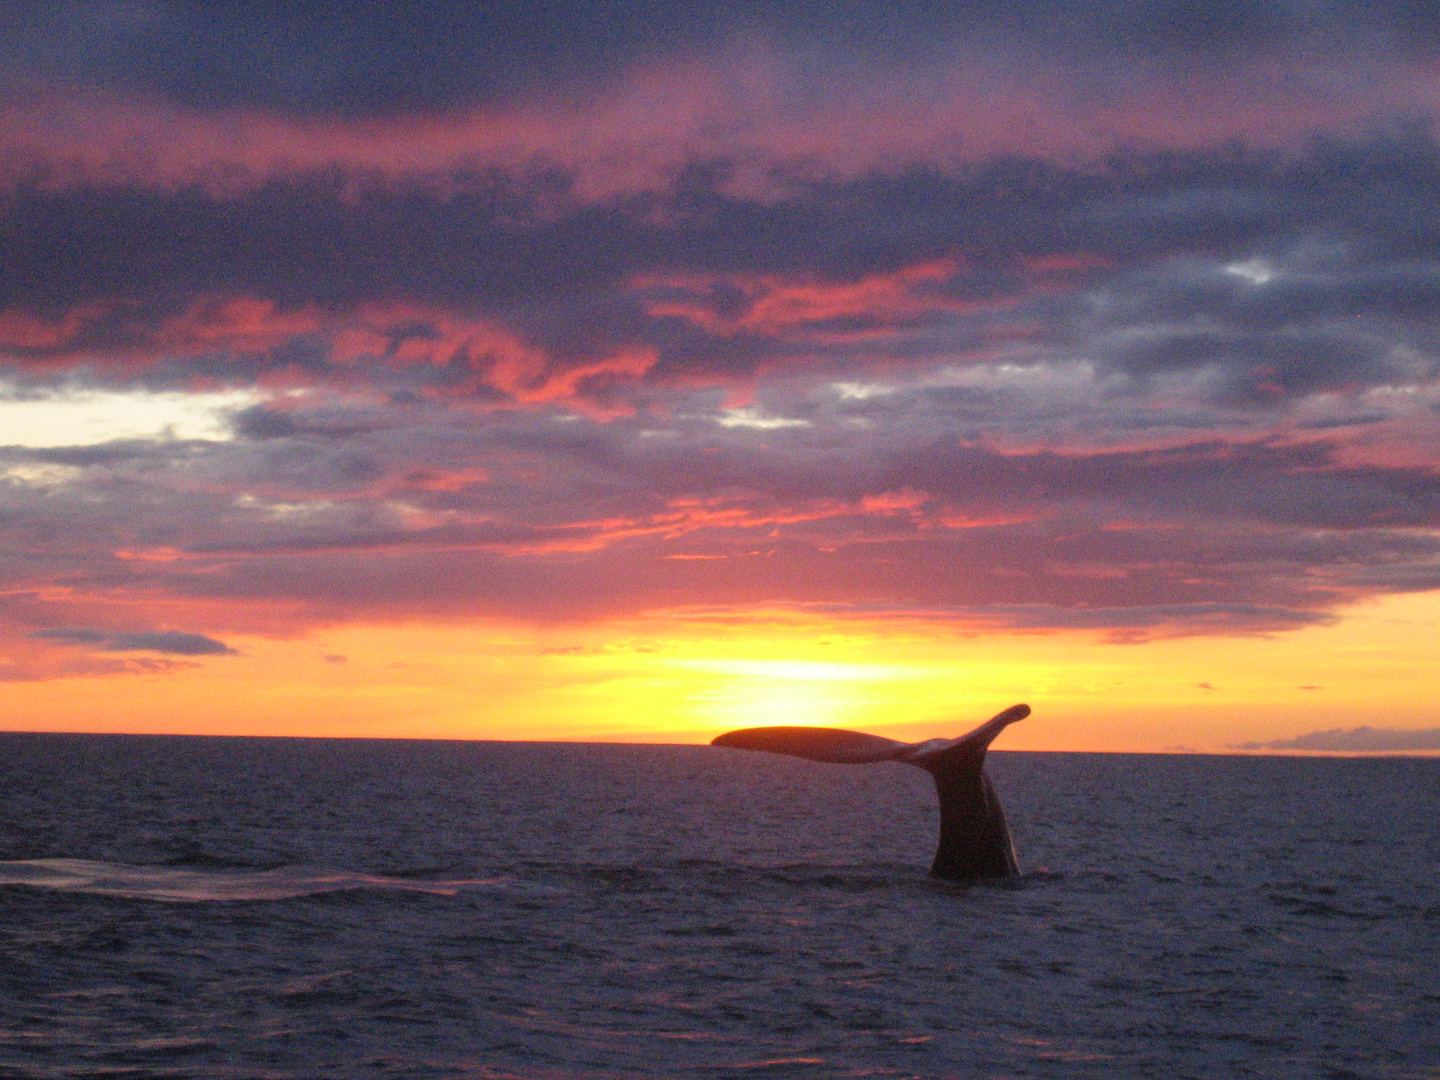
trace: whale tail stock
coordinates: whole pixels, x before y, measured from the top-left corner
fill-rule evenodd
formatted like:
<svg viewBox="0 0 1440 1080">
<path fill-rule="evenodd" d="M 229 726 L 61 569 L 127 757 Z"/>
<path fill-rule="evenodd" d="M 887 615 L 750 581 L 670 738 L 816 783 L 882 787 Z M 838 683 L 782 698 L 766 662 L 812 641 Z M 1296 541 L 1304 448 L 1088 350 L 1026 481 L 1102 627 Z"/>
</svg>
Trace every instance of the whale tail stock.
<svg viewBox="0 0 1440 1080">
<path fill-rule="evenodd" d="M 1014 876 L 1020 872 L 1002 807 L 984 770 L 985 755 L 991 743 L 1006 727 L 1030 715 L 1029 705 L 1019 704 L 1006 709 L 967 734 L 952 740 L 934 739 L 914 744 L 841 729 L 784 726 L 743 729 L 723 734 L 712 741 L 712 745 L 785 754 L 823 762 L 850 764 L 895 761 L 921 767 L 933 775 L 940 807 L 940 837 L 930 874 L 943 879 L 958 880 Z"/>
<path fill-rule="evenodd" d="M 950 745 L 918 756 L 911 763 L 932 772 L 940 808 L 940 835 L 930 873 L 935 877 L 953 880 L 1013 877 L 1019 874 L 1018 861 L 1002 807 L 984 767 L 985 754 L 996 737 L 1011 724 L 1029 716 L 1029 705 L 1019 704 L 1005 710 Z"/>
</svg>

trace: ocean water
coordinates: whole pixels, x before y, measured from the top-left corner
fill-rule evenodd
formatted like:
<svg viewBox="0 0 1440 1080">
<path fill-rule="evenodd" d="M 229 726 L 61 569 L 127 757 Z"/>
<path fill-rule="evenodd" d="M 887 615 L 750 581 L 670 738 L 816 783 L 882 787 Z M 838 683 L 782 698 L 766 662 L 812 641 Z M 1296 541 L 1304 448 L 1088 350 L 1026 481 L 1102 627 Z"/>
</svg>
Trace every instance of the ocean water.
<svg viewBox="0 0 1440 1080">
<path fill-rule="evenodd" d="M 846 768 L 710 747 L 0 735 L 0 1078 L 103 1077 L 289 1078 L 958 1077 L 1440 1077 L 1440 760 L 1359 760 L 991 752 L 989 769 L 1006 807 L 1026 875 L 1015 884 L 957 887 L 926 878 L 936 818 L 928 776 L 896 764 Z"/>
</svg>

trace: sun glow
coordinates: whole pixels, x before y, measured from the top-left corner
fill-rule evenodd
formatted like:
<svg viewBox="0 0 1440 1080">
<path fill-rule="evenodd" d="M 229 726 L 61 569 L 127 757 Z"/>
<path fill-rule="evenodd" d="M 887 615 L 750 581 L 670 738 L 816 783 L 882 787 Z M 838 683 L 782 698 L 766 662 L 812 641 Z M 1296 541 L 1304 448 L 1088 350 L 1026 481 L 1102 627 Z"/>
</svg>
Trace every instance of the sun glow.
<svg viewBox="0 0 1440 1080">
<path fill-rule="evenodd" d="M 1432 642 L 1440 635 L 1440 594 L 1417 594 L 1353 609 L 1340 624 L 1267 637 L 1187 638 L 1118 645 L 1081 632 L 965 635 L 923 624 L 833 623 L 762 614 L 701 623 L 689 617 L 542 629 L 504 624 L 349 625 L 300 638 L 225 635 L 236 654 L 173 659 L 133 673 L 11 682 L 6 727 L 13 729 L 378 737 L 703 742 L 730 728 L 789 724 L 856 728 L 907 740 L 959 734 L 1008 705 L 1028 701 L 1035 715 L 1007 731 L 999 749 L 1131 750 L 1224 749 L 1247 741 L 1283 738 L 1334 727 L 1434 727 Z M 44 644 L 84 659 L 85 642 Z"/>
<path fill-rule="evenodd" d="M 689 714 L 700 724 L 725 729 L 749 726 L 793 725 L 828 726 L 882 725 L 895 722 L 897 711 L 916 706 L 918 700 L 933 699 L 958 678 L 972 679 L 976 673 L 953 663 L 901 663 L 866 660 L 827 660 L 723 658 L 670 659 L 664 663 L 679 677 L 698 680 L 703 686 L 687 696 Z M 817 650 L 833 650 L 834 644 L 807 646 Z M 792 649 L 805 650 L 808 643 L 789 643 Z"/>
</svg>

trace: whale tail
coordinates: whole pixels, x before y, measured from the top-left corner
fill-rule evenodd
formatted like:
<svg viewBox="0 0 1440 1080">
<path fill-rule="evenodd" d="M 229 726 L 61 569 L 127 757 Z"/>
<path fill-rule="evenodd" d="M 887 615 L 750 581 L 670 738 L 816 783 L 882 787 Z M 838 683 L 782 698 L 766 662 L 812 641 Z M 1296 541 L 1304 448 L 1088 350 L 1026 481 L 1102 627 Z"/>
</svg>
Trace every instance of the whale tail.
<svg viewBox="0 0 1440 1080">
<path fill-rule="evenodd" d="M 940 834 L 931 870 L 932 876 L 952 880 L 1011 877 L 1019 874 L 1018 860 L 1002 807 L 983 765 L 989 746 L 1005 728 L 1029 715 L 1029 705 L 1019 704 L 1006 709 L 970 733 L 937 750 L 920 755 L 909 762 L 927 770 L 933 775 L 940 809 Z"/>
<path fill-rule="evenodd" d="M 782 726 L 745 729 L 729 732 L 714 739 L 711 745 L 786 754 L 817 761 L 850 764 L 892 761 L 907 763 L 932 773 L 940 806 L 940 836 L 930 874 L 948 880 L 968 880 L 1018 875 L 1018 864 L 1003 810 L 983 766 L 990 743 L 1009 725 L 1030 715 L 1029 705 L 1020 704 L 1008 708 L 964 736 L 951 740 L 935 739 L 909 744 L 877 736 L 838 729 Z"/>
<path fill-rule="evenodd" d="M 978 756 L 982 764 L 985 753 L 996 737 L 1010 725 L 1027 717 L 1031 711 L 1027 704 L 1017 704 L 1004 710 L 967 734 L 952 740 L 935 740 L 915 745 L 915 750 L 899 759 L 932 772 L 951 769 Z"/>
</svg>

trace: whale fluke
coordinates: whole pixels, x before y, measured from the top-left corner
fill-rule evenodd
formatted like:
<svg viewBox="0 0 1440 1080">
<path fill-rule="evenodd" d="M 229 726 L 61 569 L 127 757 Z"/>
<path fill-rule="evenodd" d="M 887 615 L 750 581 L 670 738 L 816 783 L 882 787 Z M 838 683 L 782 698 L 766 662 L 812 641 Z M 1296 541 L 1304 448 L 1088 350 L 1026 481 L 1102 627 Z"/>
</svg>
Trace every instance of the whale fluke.
<svg viewBox="0 0 1440 1080">
<path fill-rule="evenodd" d="M 895 760 L 913 745 L 874 735 L 840 729 L 791 726 L 775 726 L 736 730 L 719 736 L 713 740 L 712 745 L 785 754 L 828 763 L 855 764 Z"/>
<path fill-rule="evenodd" d="M 932 739 L 914 744 L 842 729 L 785 726 L 742 729 L 723 734 L 712 741 L 715 746 L 779 753 L 827 763 L 854 764 L 895 761 L 925 769 L 934 777 L 940 809 L 940 836 L 930 874 L 950 881 L 1014 876 L 1020 873 L 1004 813 L 983 765 L 989 745 L 1008 725 L 1029 716 L 1029 705 L 1019 704 L 1006 709 L 972 731 L 956 739 Z"/>
</svg>

